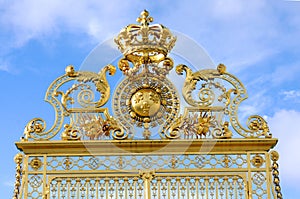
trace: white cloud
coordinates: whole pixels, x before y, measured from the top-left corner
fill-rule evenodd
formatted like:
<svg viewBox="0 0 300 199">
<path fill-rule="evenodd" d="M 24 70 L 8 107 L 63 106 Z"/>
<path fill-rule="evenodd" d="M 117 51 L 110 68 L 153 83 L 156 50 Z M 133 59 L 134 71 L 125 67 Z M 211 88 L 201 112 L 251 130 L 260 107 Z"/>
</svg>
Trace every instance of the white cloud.
<svg viewBox="0 0 300 199">
<path fill-rule="evenodd" d="M 280 66 L 276 67 L 274 72 L 271 74 L 270 79 L 272 84 L 276 84 L 276 85 L 293 80 L 298 79 L 300 71 L 299 62 L 297 63 L 289 63 L 289 65 Z"/>
<path fill-rule="evenodd" d="M 176 16 L 169 15 L 169 18 L 175 22 L 172 26 L 180 28 L 176 30 L 183 32 L 197 39 L 207 49 L 210 55 L 215 59 L 217 63 L 221 62 L 228 66 L 229 71 L 239 72 L 250 67 L 258 69 L 257 63 L 277 57 L 278 53 L 291 50 L 291 46 L 298 48 L 300 44 L 298 39 L 300 23 L 299 12 L 292 10 L 291 12 L 289 7 L 282 3 L 274 1 L 259 0 L 249 1 L 230 0 L 226 1 L 220 0 L 216 0 L 203 3 L 202 1 L 193 2 L 193 6 L 186 4 L 182 5 L 178 3 L 176 8 L 177 12 Z M 269 64 L 264 67 L 271 67 Z"/>
<path fill-rule="evenodd" d="M 247 91 L 249 97 L 242 102 L 241 103 L 239 109 L 239 116 L 238 114 L 240 121 L 241 121 L 245 122 L 247 118 L 251 116 L 252 115 L 260 114 L 264 112 L 265 112 L 266 108 L 268 108 L 271 102 L 271 96 L 267 95 L 267 89 L 265 88 L 261 88 L 261 87 L 258 89 L 252 90 L 250 90 L 255 92 L 253 92 Z"/>
<path fill-rule="evenodd" d="M 300 177 L 300 169 L 299 171 L 300 160 L 298 157 L 298 152 L 300 140 L 299 132 L 299 128 L 298 124 L 300 124 L 300 112 L 292 110 L 281 110 L 277 112 L 271 117 L 268 117 L 268 123 L 270 127 L 270 130 L 274 137 L 279 138 L 279 142 L 276 148 L 280 154 L 280 172 L 281 178 L 284 184 L 291 185 L 298 186 L 298 180 Z"/>
<path fill-rule="evenodd" d="M 284 100 L 291 100 L 295 102 L 300 102 L 300 90 L 287 90 L 289 91 L 284 91 L 281 93 L 284 97 Z"/>
<path fill-rule="evenodd" d="M 113 2 L 101 2 L 96 0 L 88 1 L 77 1 L 67 0 L 63 1 L 57 0 L 46 1 L 24 0 L 12 1 L 0 2 L 0 23 L 1 27 L 0 32 L 0 43 L 3 43 L 0 47 L 0 59 L 4 59 L 8 55 L 14 55 L 15 51 L 25 46 L 31 40 L 37 40 L 42 43 L 47 47 L 55 44 L 55 38 L 59 38 L 59 36 L 65 33 L 73 35 L 86 36 L 79 43 L 83 42 L 96 44 L 112 36 L 131 21 L 133 23 L 141 10 L 139 8 L 137 12 L 132 12 L 139 3 L 133 5 L 131 1 L 114 0 Z M 8 71 L 15 67 L 9 62 L 4 63 L 0 63 L 0 70 Z"/>
<path fill-rule="evenodd" d="M 226 20 L 242 16 L 246 16 L 246 17 L 252 14 L 248 11 L 250 10 L 254 11 L 262 9 L 265 5 L 266 2 L 261 0 L 244 1 L 236 0 L 225 0 L 227 1 L 220 0 L 216 0 L 214 3 L 213 9 L 213 13 L 215 17 L 219 18 L 221 20 Z"/>
<path fill-rule="evenodd" d="M 142 8 L 149 8 L 150 12 L 153 16 L 156 22 L 160 23 L 167 22 L 164 24 L 171 28 L 175 28 L 179 31 L 191 36 L 201 42 L 205 43 L 205 47 L 217 62 L 223 62 L 233 71 L 240 70 L 248 67 L 277 53 L 278 47 L 282 44 L 289 46 L 291 42 L 297 47 L 296 35 L 300 31 L 297 25 L 300 21 L 296 11 L 288 11 L 285 7 L 278 9 L 280 5 L 264 0 L 243 1 L 235 0 L 216 0 L 208 2 L 194 1 L 189 2 L 175 1 L 169 4 L 169 1 L 150 3 L 135 1 L 130 1 L 114 0 L 110 2 L 88 1 L 57 0 L 47 1 L 23 0 L 6 3 L 4 12 L 0 16 L 0 22 L 3 29 L 13 31 L 12 40 L 14 46 L 20 47 L 26 43 L 29 39 L 39 39 L 63 32 L 82 33 L 89 35 L 92 40 L 98 42 L 108 38 L 129 23 L 135 23 L 135 19 Z M 279 18 L 283 16 L 288 19 L 287 24 Z M 288 31 L 285 29 L 286 24 L 293 28 Z M 280 11 L 279 14 L 274 12 L 275 9 Z"/>
<path fill-rule="evenodd" d="M 7 4 L 3 13 L 1 16 L 0 21 L 3 27 L 9 31 L 12 31 L 16 39 L 14 42 L 17 47 L 25 44 L 29 40 L 43 37 L 55 34 L 59 34 L 62 32 L 85 33 L 93 37 L 104 39 L 113 31 L 118 31 L 121 27 L 125 25 L 124 20 L 128 19 L 131 14 L 132 13 L 127 11 L 134 8 L 134 6 L 131 7 L 130 1 L 125 1 L 117 0 L 111 3 L 95 1 L 75 1 L 67 0 L 63 1 L 57 0 L 46 1 L 24 0 L 19 1 L 13 1 Z M 122 18 L 125 12 L 128 18 Z"/>
<path fill-rule="evenodd" d="M 286 99 L 298 97 L 300 97 L 300 91 L 298 90 L 299 91 L 295 90 L 291 90 L 289 91 L 284 91 L 283 94 L 284 94 Z"/>
</svg>

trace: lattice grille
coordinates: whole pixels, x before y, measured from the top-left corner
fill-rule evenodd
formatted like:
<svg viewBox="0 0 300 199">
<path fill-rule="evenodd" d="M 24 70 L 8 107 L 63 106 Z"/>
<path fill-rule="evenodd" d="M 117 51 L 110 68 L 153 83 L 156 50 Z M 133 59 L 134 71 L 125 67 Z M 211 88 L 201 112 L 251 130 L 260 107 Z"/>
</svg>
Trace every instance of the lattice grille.
<svg viewBox="0 0 300 199">
<path fill-rule="evenodd" d="M 89 178 L 71 177 L 61 177 L 55 178 L 51 181 L 50 186 L 50 198 L 53 199 L 79 199 L 77 198 L 84 199 L 116 199 L 116 198 L 140 199 L 144 198 L 144 188 L 142 179 L 135 176 L 111 177 L 93 177 Z"/>
<path fill-rule="evenodd" d="M 51 171 L 64 170 L 100 170 L 98 169 L 104 170 L 108 169 L 115 170 L 124 169 L 128 170 L 149 169 L 163 169 L 186 168 L 192 169 L 203 168 L 247 168 L 247 159 L 246 154 L 216 154 L 182 155 L 142 155 L 102 156 L 53 156 L 48 157 L 47 162 L 47 170 Z"/>
<path fill-rule="evenodd" d="M 146 178 L 137 175 L 135 176 L 126 175 L 122 176 L 82 177 L 58 177 L 53 179 L 50 183 L 50 198 L 55 199 L 68 198 L 73 199 L 77 198 L 84 199 L 114 199 L 118 198 L 123 199 L 142 199 L 146 198 L 157 199 L 218 199 L 228 198 L 233 199 L 243 199 L 247 198 L 247 188 L 244 177 L 237 175 L 197 175 L 193 174 L 189 175 L 184 174 L 180 176 L 181 175 L 172 176 L 172 174 L 158 174 L 151 178 Z M 149 181 L 149 188 L 147 185 Z"/>
</svg>

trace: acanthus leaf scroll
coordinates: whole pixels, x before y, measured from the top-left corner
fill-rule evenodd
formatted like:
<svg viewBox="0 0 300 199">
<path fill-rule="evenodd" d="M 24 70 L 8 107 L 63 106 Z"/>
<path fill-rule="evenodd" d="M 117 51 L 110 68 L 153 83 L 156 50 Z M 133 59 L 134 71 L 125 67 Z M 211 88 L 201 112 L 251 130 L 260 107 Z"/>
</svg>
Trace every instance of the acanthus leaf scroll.
<svg viewBox="0 0 300 199">
<path fill-rule="evenodd" d="M 78 108 L 69 107 L 73 104 L 75 100 L 72 94 L 75 91 L 80 90 L 77 97 L 78 104 L 81 105 L 81 111 L 84 112 L 89 111 L 94 109 L 98 109 L 106 104 L 109 98 L 110 94 L 110 86 L 106 78 L 106 71 L 110 75 L 114 75 L 116 70 L 114 66 L 110 65 L 105 66 L 99 73 L 99 74 L 91 72 L 83 71 L 75 71 L 73 65 L 66 66 L 66 74 L 56 79 L 49 87 L 46 93 L 45 101 L 49 103 L 53 106 L 55 114 L 55 120 L 53 126 L 48 130 L 46 130 L 46 122 L 41 118 L 35 118 L 30 121 L 26 126 L 24 130 L 24 135 L 22 138 L 23 141 L 28 141 L 28 139 L 39 140 L 47 140 L 52 138 L 58 134 L 62 128 L 65 118 L 69 116 L 73 113 L 78 111 Z M 68 124 L 65 124 L 65 133 L 64 131 L 63 139 L 72 140 L 72 134 L 74 139 L 80 139 L 73 136 L 77 130 L 70 130 L 71 126 L 66 126 Z M 91 89 L 91 85 L 87 83 L 93 83 L 97 90 L 100 94 L 100 100 L 95 101 L 94 97 L 94 93 Z M 74 84 L 65 92 L 61 91 L 63 85 L 67 83 L 72 81 L 79 82 Z"/>
<path fill-rule="evenodd" d="M 181 75 L 185 72 L 186 76 L 182 90 L 182 94 L 185 100 L 191 107 L 186 107 L 184 114 L 181 119 L 182 121 L 179 128 L 184 132 L 185 136 L 188 136 L 184 129 L 188 127 L 191 129 L 189 134 L 190 136 L 192 131 L 195 139 L 202 134 L 205 138 L 207 134 L 211 134 L 215 138 L 232 138 L 232 131 L 230 130 L 230 126 L 240 135 L 247 138 L 261 137 L 272 138 L 266 121 L 261 116 L 253 115 L 248 118 L 247 124 L 247 128 L 241 125 L 238 119 L 238 109 L 241 102 L 247 98 L 247 93 L 245 88 L 241 82 L 234 76 L 226 72 L 226 68 L 224 64 L 219 64 L 216 70 L 211 69 L 201 70 L 194 73 L 188 66 L 180 64 L 176 68 L 177 74 Z M 227 115 L 228 121 L 223 120 Z M 198 95 L 193 94 L 198 90 Z M 199 99 L 194 99 L 196 95 Z M 219 116 L 223 114 L 225 116 Z"/>
</svg>

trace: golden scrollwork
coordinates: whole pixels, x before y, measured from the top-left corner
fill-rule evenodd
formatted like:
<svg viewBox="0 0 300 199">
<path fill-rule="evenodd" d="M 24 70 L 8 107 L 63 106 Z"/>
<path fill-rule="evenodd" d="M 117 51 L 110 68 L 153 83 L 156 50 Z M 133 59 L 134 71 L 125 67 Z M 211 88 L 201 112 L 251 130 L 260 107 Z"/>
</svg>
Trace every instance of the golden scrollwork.
<svg viewBox="0 0 300 199">
<path fill-rule="evenodd" d="M 254 115 L 249 117 L 247 122 L 248 128 L 252 130 L 257 132 L 259 131 L 261 135 L 262 135 L 269 138 L 271 137 L 271 134 L 269 134 L 269 128 L 266 121 L 260 116 L 256 115 Z"/>
<path fill-rule="evenodd" d="M 119 68 L 123 73 L 124 74 L 128 76 L 131 76 L 136 75 L 136 74 L 140 69 L 142 65 L 142 63 L 138 62 L 136 62 L 138 63 L 132 66 L 134 67 L 130 67 L 131 64 L 130 64 L 129 60 L 128 60 L 125 58 L 119 60 L 118 65 Z"/>
<path fill-rule="evenodd" d="M 176 70 L 177 74 L 182 75 L 184 70 L 186 73 L 186 77 L 183 88 L 182 89 L 182 94 L 185 100 L 189 105 L 194 106 L 198 106 L 198 104 L 193 100 L 192 95 L 192 91 L 196 89 L 196 85 L 198 81 L 203 80 L 207 80 L 207 77 L 199 71 L 195 73 L 193 73 L 191 69 L 190 69 L 185 65 L 181 64 L 181 65 L 176 66 Z"/>
<path fill-rule="evenodd" d="M 24 136 L 20 139 L 23 141 L 28 141 L 29 138 L 32 138 L 32 134 L 34 133 L 39 134 L 43 133 L 44 129 L 45 131 L 46 125 L 44 120 L 40 118 L 35 118 L 33 119 L 29 122 L 28 123 L 25 128 L 24 131 Z"/>
<path fill-rule="evenodd" d="M 219 97 L 219 101 L 221 101 L 223 97 L 226 101 L 225 105 L 226 107 L 230 104 L 231 100 L 231 94 L 233 93 L 235 95 L 239 94 L 237 93 L 239 92 L 235 89 L 232 88 L 228 90 L 229 91 L 224 92 L 224 94 Z"/>
<path fill-rule="evenodd" d="M 117 140 L 121 140 L 129 138 L 128 137 L 128 133 L 126 133 L 122 127 L 120 125 L 116 119 L 112 117 L 109 117 L 108 120 L 107 130 L 112 131 L 112 133 L 111 133 L 113 138 Z"/>
<path fill-rule="evenodd" d="M 63 125 L 64 119 L 67 116 L 73 111 L 73 107 L 69 108 L 69 103 L 73 105 L 75 101 L 71 95 L 74 91 L 79 90 L 78 97 L 77 101 L 82 107 L 87 109 L 96 108 L 100 107 L 106 104 L 109 98 L 110 94 L 110 87 L 107 81 L 106 76 L 106 71 L 110 75 L 114 75 L 116 68 L 109 64 L 102 69 L 98 74 L 92 72 L 78 71 L 77 73 L 72 65 L 66 67 L 66 74 L 56 79 L 49 87 L 46 93 L 45 101 L 49 103 L 53 106 L 55 113 L 55 120 L 53 126 L 46 132 L 46 124 L 44 120 L 40 118 L 35 118 L 30 121 L 26 126 L 24 132 L 23 141 L 26 141 L 30 138 L 36 140 L 46 140 L 51 138 L 55 136 L 61 129 Z M 87 84 L 89 82 L 94 83 L 96 89 L 101 95 L 99 101 L 94 101 L 94 91 L 91 90 L 91 86 Z M 78 84 L 74 84 L 65 92 L 59 90 L 63 85 L 71 81 L 82 82 Z M 59 96 L 62 98 L 59 101 Z"/>
<path fill-rule="evenodd" d="M 179 117 L 175 119 L 173 123 L 165 130 L 163 130 L 161 134 L 165 136 L 166 138 L 171 139 L 176 139 L 180 137 L 181 133 L 180 132 L 180 128 L 182 127 L 183 119 L 182 121 L 182 116 L 180 115 Z"/>
<path fill-rule="evenodd" d="M 67 124 L 65 124 L 64 127 L 65 130 L 63 131 L 61 135 L 61 139 L 66 141 L 69 140 L 80 140 L 81 138 L 81 134 L 78 129 L 74 128 L 73 125 Z"/>
<path fill-rule="evenodd" d="M 229 116 L 229 122 L 225 123 L 218 121 L 214 134 L 216 138 L 232 138 L 232 132 L 229 127 L 230 126 L 234 129 L 241 135 L 245 137 L 258 137 L 263 136 L 267 138 L 271 138 L 271 134 L 269 134 L 269 129 L 267 123 L 261 116 L 255 115 L 248 117 L 247 128 L 244 128 L 240 123 L 238 119 L 237 112 L 240 103 L 247 98 L 246 90 L 241 82 L 234 76 L 226 72 L 226 68 L 224 64 L 219 64 L 216 70 L 210 69 L 194 72 L 185 65 L 177 65 L 176 70 L 177 74 L 182 75 L 184 70 L 186 74 L 186 78 L 182 90 L 182 94 L 186 102 L 193 107 L 201 109 L 205 107 L 211 109 L 220 105 L 224 109 L 223 114 Z M 222 82 L 218 82 L 217 80 L 224 80 L 228 82 L 231 87 L 227 88 L 229 86 L 224 86 Z M 194 93 L 198 88 L 199 90 L 198 94 L 199 98 L 198 100 L 194 99 Z M 208 129 L 200 124 L 198 129 Z M 203 124 L 205 124 L 205 120 L 209 119 L 203 119 Z M 198 85 L 198 84 L 200 84 L 200 89 Z"/>
<path fill-rule="evenodd" d="M 226 121 L 222 124 L 221 128 L 215 128 L 213 131 L 213 136 L 214 138 L 223 139 L 227 139 L 232 138 L 233 134 L 229 127 L 229 123 L 230 122 Z"/>
<path fill-rule="evenodd" d="M 61 95 L 61 102 L 64 108 L 68 111 L 68 100 L 72 104 L 74 104 L 74 99 L 70 96 L 72 92 L 81 88 L 81 90 L 78 95 L 78 101 L 80 105 L 86 108 L 91 108 L 91 106 L 97 108 L 102 106 L 108 101 L 110 94 L 110 87 L 108 82 L 106 78 L 106 71 L 110 75 L 114 75 L 117 69 L 112 65 L 109 64 L 102 69 L 98 74 L 91 72 L 87 72 L 83 71 L 75 72 L 74 69 L 67 69 L 69 68 L 73 68 L 73 66 L 67 66 L 66 73 L 68 76 L 79 82 L 84 82 L 80 84 L 73 84 L 71 88 L 66 91 L 66 93 L 59 91 L 55 92 L 55 96 Z M 96 90 L 101 93 L 101 97 L 98 101 L 94 102 L 94 93 L 91 89 L 91 85 L 84 84 L 88 82 L 91 82 L 95 84 Z"/>
<path fill-rule="evenodd" d="M 110 139 L 110 135 L 113 139 L 125 139 L 129 136 L 128 135 L 119 124 L 113 117 L 109 115 L 107 109 L 102 110 L 104 111 L 99 111 L 104 113 L 104 116 L 98 113 L 90 112 L 92 113 L 78 113 L 75 120 L 72 122 L 76 123 L 76 136 L 80 131 L 81 136 L 90 140 Z"/>
<path fill-rule="evenodd" d="M 165 57 L 165 58 L 160 60 L 157 65 L 154 65 L 154 66 L 150 64 L 150 66 L 148 66 L 149 70 L 150 70 L 160 79 L 166 78 L 166 74 L 167 76 L 171 70 L 172 70 L 174 65 L 174 61 L 169 57 Z"/>
<path fill-rule="evenodd" d="M 173 60 L 171 58 L 163 56 L 155 56 L 157 57 L 150 56 L 146 51 L 140 56 L 142 57 L 136 57 L 134 58 L 130 56 L 126 56 L 126 57 L 119 60 L 118 65 L 119 68 L 123 73 L 125 75 L 132 78 L 140 72 L 146 72 L 150 71 L 155 74 L 156 74 L 158 78 L 164 78 L 170 71 L 173 68 L 174 64 Z M 143 71 L 140 70 L 143 68 Z"/>
</svg>

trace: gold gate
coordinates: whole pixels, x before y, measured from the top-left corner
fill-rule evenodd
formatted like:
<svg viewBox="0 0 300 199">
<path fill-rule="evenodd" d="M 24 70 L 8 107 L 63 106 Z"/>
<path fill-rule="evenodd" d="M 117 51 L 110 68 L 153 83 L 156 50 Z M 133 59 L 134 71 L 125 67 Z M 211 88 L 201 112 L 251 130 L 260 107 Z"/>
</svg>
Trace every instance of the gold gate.
<svg viewBox="0 0 300 199">
<path fill-rule="evenodd" d="M 157 174 L 153 172 L 146 172 L 138 174 L 106 174 L 95 176 L 96 175 L 72 176 L 61 176 L 53 177 L 49 183 L 50 185 L 50 198 L 89 198 L 94 199 L 107 198 L 114 199 L 118 198 L 131 199 L 136 198 L 140 199 L 151 198 L 235 198 L 248 198 L 246 189 L 245 176 L 241 176 L 236 174 L 205 175 L 197 174 L 171 174 L 167 173 L 163 174 Z"/>
<path fill-rule="evenodd" d="M 272 181 L 272 165 L 269 152 L 263 152 L 275 144 L 276 140 L 272 139 L 262 144 L 263 140 L 259 139 L 246 140 L 238 139 L 233 141 L 219 140 L 214 143 L 210 140 L 194 140 L 190 143 L 186 140 L 175 140 L 171 141 L 153 140 L 142 143 L 138 141 L 128 141 L 124 146 L 122 142 L 89 141 L 87 145 L 77 141 L 69 141 L 68 145 L 73 147 L 66 146 L 64 141 L 47 141 L 36 143 L 23 142 L 16 144 L 29 154 L 25 156 L 23 165 L 28 165 L 23 176 L 22 187 L 20 195 L 24 198 L 89 198 L 93 199 L 108 198 L 129 198 L 192 198 L 272 198 L 271 196 L 276 194 Z M 259 149 L 255 151 L 241 152 L 239 148 L 255 148 Z M 137 151 L 146 149 L 155 151 L 141 153 Z M 276 158 L 276 152 L 271 151 L 272 158 Z M 230 148 L 231 152 L 223 152 L 225 148 Z M 184 147 L 186 153 L 180 153 Z M 210 147 L 210 153 L 204 152 Z"/>
<path fill-rule="evenodd" d="M 187 77 L 182 78 L 182 86 L 180 87 L 169 79 L 169 72 L 173 71 L 174 61 L 167 55 L 175 44 L 176 38 L 167 28 L 159 24 L 149 25 L 153 20 L 145 10 L 138 19 L 139 25 L 132 24 L 123 29 L 115 39 L 116 44 L 124 55 L 118 62 L 119 72 L 122 73 L 121 82 L 117 84 L 112 97 L 109 80 L 106 73 L 112 76 L 117 72 L 115 66 L 108 64 L 98 73 L 87 71 L 75 71 L 74 66 L 67 66 L 65 74 L 55 80 L 49 87 L 46 93 L 45 100 L 53 106 L 56 116 L 53 126 L 47 129 L 45 121 L 40 118 L 34 118 L 26 125 L 23 138 L 15 144 L 22 153 L 16 154 L 16 181 L 13 199 L 22 199 L 139 199 L 249 199 L 282 198 L 278 174 L 278 153 L 270 150 L 277 144 L 277 139 L 272 138 L 266 121 L 261 116 L 255 115 L 249 117 L 244 127 L 238 117 L 238 109 L 241 102 L 247 98 L 247 91 L 241 82 L 233 75 L 227 72 L 224 64 L 219 64 L 216 69 L 207 69 L 194 72 L 190 67 L 179 63 L 174 70 L 179 78 L 184 72 Z"/>
</svg>

